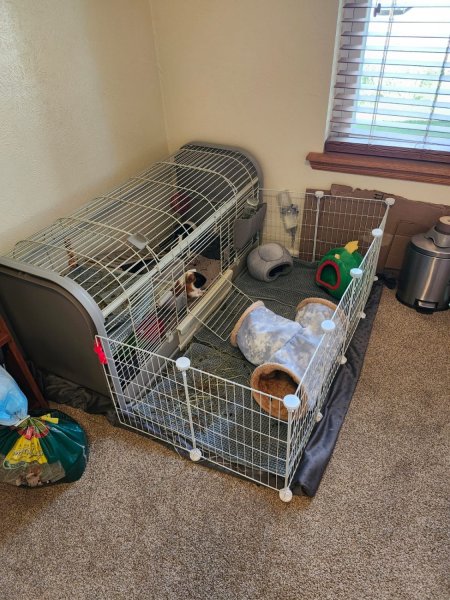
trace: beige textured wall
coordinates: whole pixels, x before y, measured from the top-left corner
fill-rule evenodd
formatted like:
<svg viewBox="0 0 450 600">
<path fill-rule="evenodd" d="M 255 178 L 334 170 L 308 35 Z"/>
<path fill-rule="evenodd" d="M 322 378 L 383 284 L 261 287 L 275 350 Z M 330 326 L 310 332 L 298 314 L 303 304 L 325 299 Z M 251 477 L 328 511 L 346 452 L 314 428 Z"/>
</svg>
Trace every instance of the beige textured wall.
<svg viewBox="0 0 450 600">
<path fill-rule="evenodd" d="M 168 152 L 154 50 L 149 0 L 0 0 L 0 252 L 6 249 L 16 240 L 30 234 L 94 196 L 119 182 Z"/>
<path fill-rule="evenodd" d="M 305 158 L 309 151 L 323 151 L 338 5 L 338 0 L 150 0 L 152 6 L 162 78 L 170 150 L 193 138 L 239 145 L 251 150 L 263 165 L 267 187 L 301 189 L 310 186 L 326 189 L 332 182 L 400 194 L 414 199 L 450 204 L 450 191 L 448 187 L 395 180 L 316 171 L 311 169 Z"/>
<path fill-rule="evenodd" d="M 304 159 L 308 151 L 321 151 L 324 139 L 338 0 L 0 0 L 0 253 L 20 238 L 25 237 L 137 171 L 187 141 L 197 139 L 240 145 L 252 151 L 261 162 L 268 187 L 302 189 L 308 186 L 327 188 L 332 182 L 367 188 L 376 188 L 422 200 L 450 203 L 449 187 L 313 171 Z M 159 74 L 162 82 L 162 105 Z"/>
</svg>

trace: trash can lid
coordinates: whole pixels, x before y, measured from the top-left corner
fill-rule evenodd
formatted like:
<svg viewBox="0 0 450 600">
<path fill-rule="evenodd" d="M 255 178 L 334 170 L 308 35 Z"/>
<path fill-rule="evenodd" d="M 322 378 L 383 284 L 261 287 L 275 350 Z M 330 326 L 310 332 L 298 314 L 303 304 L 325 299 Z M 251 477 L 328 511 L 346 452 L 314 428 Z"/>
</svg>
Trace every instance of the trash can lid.
<svg viewBox="0 0 450 600">
<path fill-rule="evenodd" d="M 411 242 L 412 247 L 419 252 L 426 255 L 438 258 L 446 259 L 450 259 L 450 235 L 446 235 L 438 232 L 433 228 L 428 232 L 416 235 L 412 237 Z"/>
<path fill-rule="evenodd" d="M 435 228 L 437 232 L 445 235 L 450 236 L 450 215 L 446 216 L 441 216 L 438 221 L 435 227 Z"/>
</svg>

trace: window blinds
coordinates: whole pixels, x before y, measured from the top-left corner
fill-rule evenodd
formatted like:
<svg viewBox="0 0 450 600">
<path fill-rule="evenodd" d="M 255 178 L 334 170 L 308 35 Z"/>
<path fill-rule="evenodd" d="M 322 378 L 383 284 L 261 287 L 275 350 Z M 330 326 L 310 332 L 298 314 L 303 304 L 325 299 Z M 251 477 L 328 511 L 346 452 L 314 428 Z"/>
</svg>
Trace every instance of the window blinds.
<svg viewBox="0 0 450 600">
<path fill-rule="evenodd" d="M 345 1 L 343 5 L 333 104 L 329 124 L 329 134 L 325 149 L 355 152 L 373 149 L 375 154 L 383 154 L 382 148 L 412 149 L 450 153 L 450 0 L 386 0 L 381 2 Z"/>
</svg>

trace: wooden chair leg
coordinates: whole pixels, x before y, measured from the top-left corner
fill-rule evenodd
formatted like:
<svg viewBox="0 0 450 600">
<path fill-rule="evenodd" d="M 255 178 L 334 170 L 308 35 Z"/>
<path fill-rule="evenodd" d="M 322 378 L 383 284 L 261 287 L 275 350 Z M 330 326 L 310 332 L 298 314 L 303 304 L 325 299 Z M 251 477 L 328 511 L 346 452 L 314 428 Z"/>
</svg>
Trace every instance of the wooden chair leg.
<svg viewBox="0 0 450 600">
<path fill-rule="evenodd" d="M 5 359 L 13 375 L 18 381 L 19 386 L 25 389 L 28 399 L 30 408 L 44 408 L 48 407 L 48 403 L 44 398 L 31 373 L 23 357 L 4 320 L 0 316 L 0 347 L 6 348 Z"/>
</svg>

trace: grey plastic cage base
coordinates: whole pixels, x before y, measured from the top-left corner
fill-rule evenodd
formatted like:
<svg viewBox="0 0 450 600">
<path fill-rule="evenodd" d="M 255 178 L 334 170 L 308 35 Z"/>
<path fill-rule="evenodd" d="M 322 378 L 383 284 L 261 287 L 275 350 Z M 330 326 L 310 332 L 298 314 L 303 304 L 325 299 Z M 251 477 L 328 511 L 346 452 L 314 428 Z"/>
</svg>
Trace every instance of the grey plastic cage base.
<svg viewBox="0 0 450 600">
<path fill-rule="evenodd" d="M 106 335 L 101 311 L 91 297 L 79 286 L 75 283 L 28 265 L 16 264 L 10 259 L 2 258 L 0 266 L 0 304 L 2 312 L 11 325 L 12 329 L 26 356 L 38 367 L 104 395 L 109 395 L 109 391 L 103 370 L 93 349 L 95 335 Z"/>
<path fill-rule="evenodd" d="M 256 171 L 259 182 L 259 187 L 262 188 L 264 187 L 264 181 L 263 174 L 262 170 L 258 161 L 253 154 L 246 150 L 238 146 L 230 145 L 222 145 L 210 142 L 200 141 L 192 141 L 182 146 L 182 148 L 189 146 L 194 146 L 210 148 L 214 149 L 223 150 L 234 151 L 239 153 L 246 157 L 253 165 Z"/>
</svg>

